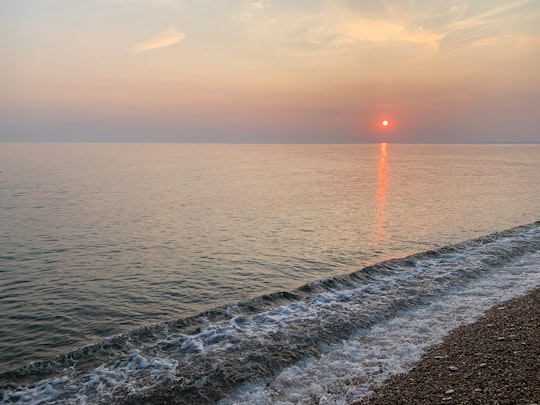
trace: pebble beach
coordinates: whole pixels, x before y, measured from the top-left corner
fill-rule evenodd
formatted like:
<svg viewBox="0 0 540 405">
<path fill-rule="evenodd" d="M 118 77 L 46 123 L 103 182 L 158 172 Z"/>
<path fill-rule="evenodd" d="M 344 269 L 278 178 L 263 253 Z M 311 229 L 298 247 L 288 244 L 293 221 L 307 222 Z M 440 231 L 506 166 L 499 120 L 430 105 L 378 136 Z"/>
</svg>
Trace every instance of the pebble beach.
<svg viewBox="0 0 540 405">
<path fill-rule="evenodd" d="M 372 394 L 355 405 L 416 404 L 524 404 L 532 405 L 540 403 L 540 286 L 525 295 L 497 305 L 489 310 L 475 323 L 461 326 L 450 333 L 441 344 L 432 347 L 426 352 L 417 366 L 407 373 L 393 376 L 380 386 L 375 388 Z"/>
</svg>

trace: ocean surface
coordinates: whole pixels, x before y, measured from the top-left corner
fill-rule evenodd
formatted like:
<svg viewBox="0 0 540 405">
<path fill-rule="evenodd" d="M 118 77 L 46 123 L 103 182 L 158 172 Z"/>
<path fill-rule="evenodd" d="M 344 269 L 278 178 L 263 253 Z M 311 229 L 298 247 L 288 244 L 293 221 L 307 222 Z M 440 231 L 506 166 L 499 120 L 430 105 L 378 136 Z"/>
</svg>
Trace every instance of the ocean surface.
<svg viewBox="0 0 540 405">
<path fill-rule="evenodd" d="M 475 320 L 488 308 L 540 285 L 540 145 L 227 145 L 145 144 L 6 144 L 0 144 L 0 403 L 43 404 L 155 403 L 172 398 L 181 403 L 258 404 L 319 403 L 344 404 L 363 397 L 375 383 L 412 366 L 425 348 L 439 341 L 452 328 Z"/>
</svg>

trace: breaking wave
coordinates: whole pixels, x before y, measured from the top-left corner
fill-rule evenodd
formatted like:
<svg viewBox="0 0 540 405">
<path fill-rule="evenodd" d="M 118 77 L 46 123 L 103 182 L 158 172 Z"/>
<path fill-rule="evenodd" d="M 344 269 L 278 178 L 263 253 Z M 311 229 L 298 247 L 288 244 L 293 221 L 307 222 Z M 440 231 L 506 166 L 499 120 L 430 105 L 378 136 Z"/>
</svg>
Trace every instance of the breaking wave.
<svg viewBox="0 0 540 405">
<path fill-rule="evenodd" d="M 34 363 L 0 375 L 1 404 L 128 403 L 222 403 L 346 403 L 364 396 L 373 384 L 380 382 L 393 373 L 405 370 L 420 358 L 423 349 L 437 342 L 451 329 L 461 324 L 471 322 L 496 303 L 524 293 L 540 284 L 540 221 L 479 238 L 399 259 L 387 260 L 346 275 L 313 282 L 293 291 L 275 293 L 207 311 L 197 316 L 136 329 L 78 349 L 49 361 Z"/>
</svg>

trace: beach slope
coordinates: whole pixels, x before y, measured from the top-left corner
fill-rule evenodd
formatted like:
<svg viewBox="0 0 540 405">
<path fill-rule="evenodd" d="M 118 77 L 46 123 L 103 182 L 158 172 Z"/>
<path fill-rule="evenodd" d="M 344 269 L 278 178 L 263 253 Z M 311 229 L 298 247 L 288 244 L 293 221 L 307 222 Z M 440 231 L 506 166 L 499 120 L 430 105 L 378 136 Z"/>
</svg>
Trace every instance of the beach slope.
<svg viewBox="0 0 540 405">
<path fill-rule="evenodd" d="M 475 323 L 461 326 L 450 332 L 441 344 L 432 347 L 425 353 L 418 365 L 406 374 L 395 375 L 374 390 L 373 394 L 358 403 L 363 405 L 410 404 L 540 404 L 540 286 L 525 295 L 497 305 L 489 310 Z"/>
</svg>

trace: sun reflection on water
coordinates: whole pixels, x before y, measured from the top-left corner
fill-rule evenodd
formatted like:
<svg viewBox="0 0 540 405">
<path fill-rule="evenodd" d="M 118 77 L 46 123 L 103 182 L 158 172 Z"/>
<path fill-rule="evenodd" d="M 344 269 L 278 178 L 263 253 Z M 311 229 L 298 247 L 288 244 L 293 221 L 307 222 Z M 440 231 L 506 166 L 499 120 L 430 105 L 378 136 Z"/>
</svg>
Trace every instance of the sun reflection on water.
<svg viewBox="0 0 540 405">
<path fill-rule="evenodd" d="M 374 229 L 371 246 L 374 246 L 382 242 L 387 238 L 386 231 L 386 224 L 388 219 L 385 210 L 387 202 L 387 190 L 389 181 L 388 168 L 388 150 L 387 143 L 381 143 L 379 149 L 379 177 L 375 209 L 375 217 L 373 225 Z"/>
</svg>

